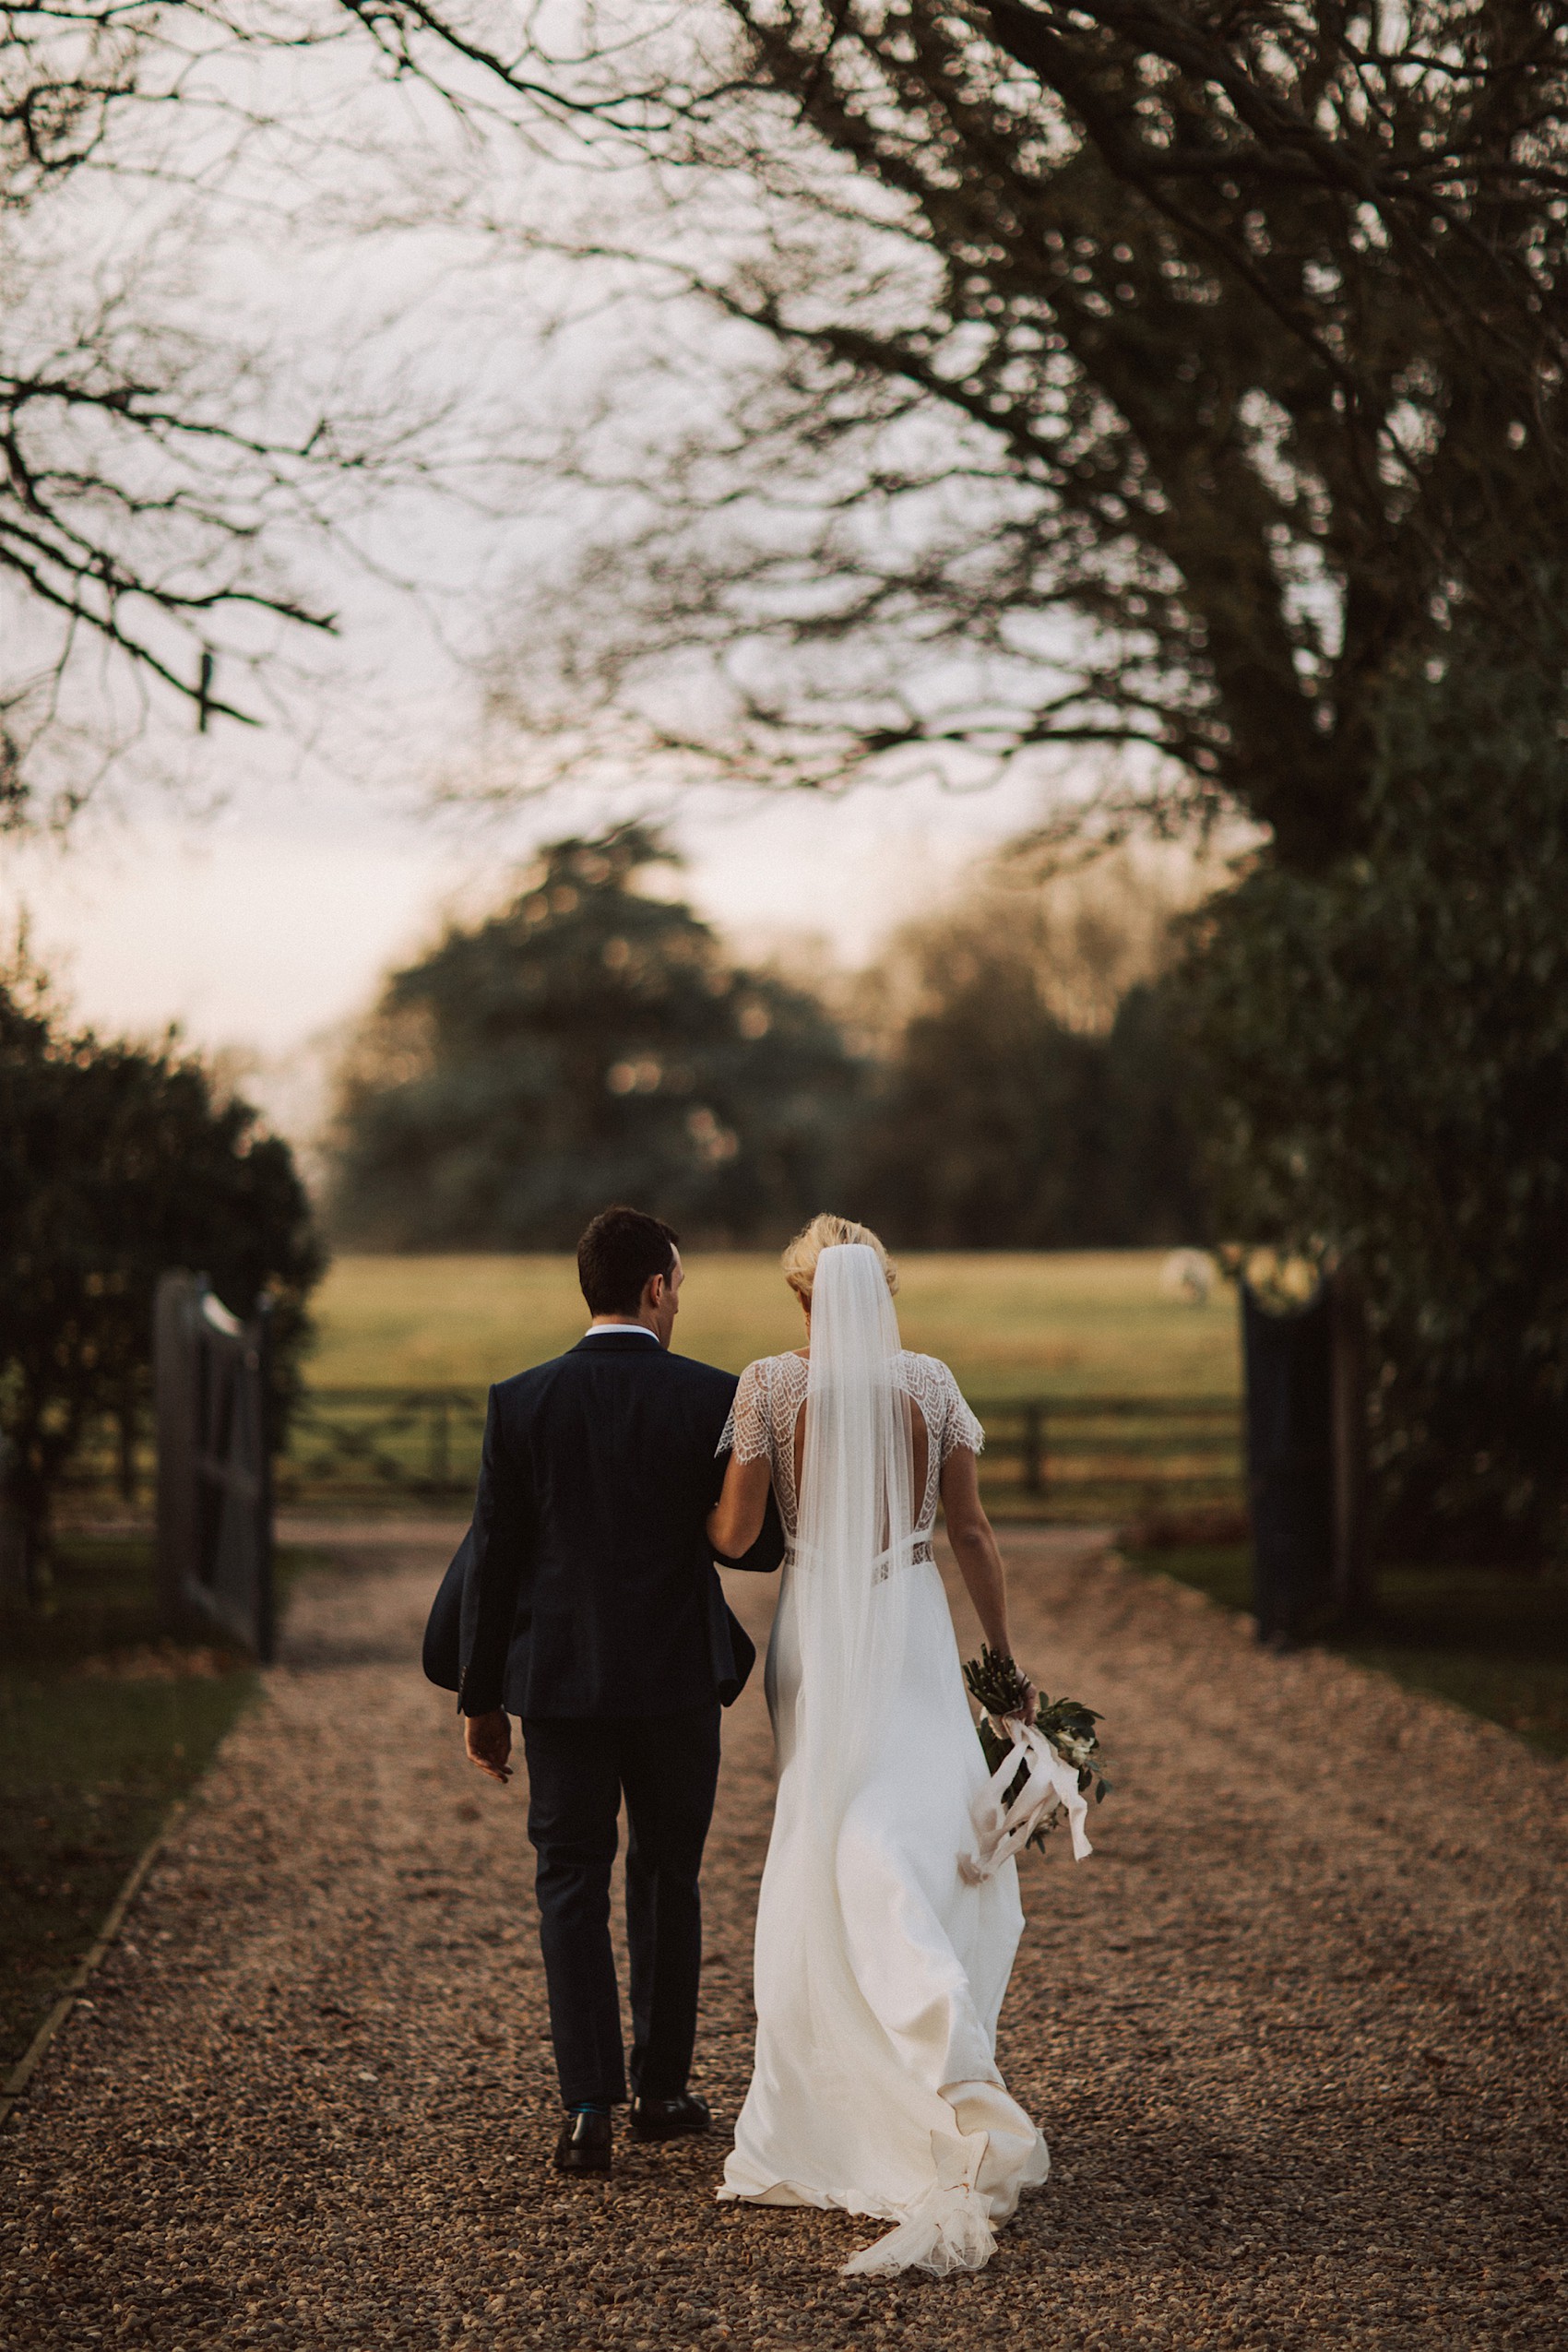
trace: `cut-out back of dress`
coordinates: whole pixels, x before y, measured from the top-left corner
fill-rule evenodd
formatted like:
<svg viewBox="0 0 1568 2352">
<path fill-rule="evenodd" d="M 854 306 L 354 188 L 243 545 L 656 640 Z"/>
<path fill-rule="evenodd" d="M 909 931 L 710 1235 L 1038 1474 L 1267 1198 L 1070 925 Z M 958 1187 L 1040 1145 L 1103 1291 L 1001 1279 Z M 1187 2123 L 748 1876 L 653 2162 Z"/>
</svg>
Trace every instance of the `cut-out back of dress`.
<svg viewBox="0 0 1568 2352">
<path fill-rule="evenodd" d="M 743 1372 L 718 1452 L 731 1451 L 742 1464 L 767 1457 L 784 1528 L 792 1542 L 798 1529 L 795 1430 L 808 1394 L 808 1360 L 795 1352 L 754 1360 Z M 946 1364 L 930 1356 L 902 1349 L 895 1360 L 899 1384 L 920 1412 L 927 1433 L 925 1483 L 915 1516 L 916 1543 L 928 1545 L 933 1531 L 943 1468 L 955 1449 L 982 1452 L 985 1433 Z"/>
</svg>

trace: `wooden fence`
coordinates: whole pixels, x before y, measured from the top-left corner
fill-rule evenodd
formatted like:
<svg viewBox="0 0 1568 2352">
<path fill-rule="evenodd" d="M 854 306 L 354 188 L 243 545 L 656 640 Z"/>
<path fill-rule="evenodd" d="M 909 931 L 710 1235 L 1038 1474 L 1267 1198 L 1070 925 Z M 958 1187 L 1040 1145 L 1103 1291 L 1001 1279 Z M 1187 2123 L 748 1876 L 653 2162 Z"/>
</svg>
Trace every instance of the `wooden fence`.
<svg viewBox="0 0 1568 2352">
<path fill-rule="evenodd" d="M 1157 1513 L 1239 1506 L 1243 1497 L 1240 1400 L 1236 1396 L 1060 1396 L 973 1400 L 988 1434 L 980 1478 L 987 1506 L 999 1518 L 1122 1522 Z M 488 1392 L 475 1385 L 327 1387 L 308 1389 L 295 1415 L 286 1452 L 276 1467 L 276 1500 L 286 1507 L 334 1510 L 463 1509 L 473 1497 Z M 107 1428 L 79 1458 L 72 1484 L 79 1495 L 107 1498 L 116 1484 L 123 1455 Z M 138 1443 L 133 1454 L 135 1484 L 142 1499 L 151 1493 L 151 1447 Z"/>
<path fill-rule="evenodd" d="M 1228 1397 L 1062 1396 L 977 1401 L 988 1434 L 981 1480 L 989 1507 L 1003 1516 L 1084 1520 L 1120 1519 L 1152 1511 L 1240 1503 L 1242 1490 L 1239 1400 Z M 476 1387 L 402 1389 L 319 1388 L 307 1392 L 277 1476 L 279 1500 L 293 1503 L 461 1503 L 470 1499 L 478 1468 L 487 1393 Z"/>
<path fill-rule="evenodd" d="M 1156 1513 L 1241 1505 L 1244 1492 L 1240 1399 L 1233 1396 L 1170 1397 L 1086 1395 L 975 1402 L 988 1436 L 980 1479 L 988 1508 L 996 1515 L 1076 1521 L 1122 1521 Z"/>
</svg>

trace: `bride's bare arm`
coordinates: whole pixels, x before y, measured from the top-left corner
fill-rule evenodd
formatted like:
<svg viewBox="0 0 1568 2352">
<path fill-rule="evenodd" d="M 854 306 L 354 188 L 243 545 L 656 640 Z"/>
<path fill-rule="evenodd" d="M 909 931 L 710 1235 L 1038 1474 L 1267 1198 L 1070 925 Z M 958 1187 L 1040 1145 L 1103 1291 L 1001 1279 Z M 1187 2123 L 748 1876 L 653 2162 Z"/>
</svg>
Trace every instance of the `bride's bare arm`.
<svg viewBox="0 0 1568 2352">
<path fill-rule="evenodd" d="M 987 1645 L 1001 1656 L 1013 1657 L 1008 1623 L 1005 1572 L 996 1539 L 980 1496 L 977 1455 L 966 1447 L 958 1446 L 950 1454 L 942 1469 L 940 1490 L 948 1538 Z M 1034 1720 L 1035 1704 L 1032 1687 L 1028 1720 Z"/>
<path fill-rule="evenodd" d="M 771 1477 L 771 1466 L 766 1455 L 743 1463 L 731 1454 L 719 1501 L 708 1515 L 706 1528 L 712 1550 L 729 1559 L 738 1559 L 756 1542 L 764 1525 Z"/>
</svg>

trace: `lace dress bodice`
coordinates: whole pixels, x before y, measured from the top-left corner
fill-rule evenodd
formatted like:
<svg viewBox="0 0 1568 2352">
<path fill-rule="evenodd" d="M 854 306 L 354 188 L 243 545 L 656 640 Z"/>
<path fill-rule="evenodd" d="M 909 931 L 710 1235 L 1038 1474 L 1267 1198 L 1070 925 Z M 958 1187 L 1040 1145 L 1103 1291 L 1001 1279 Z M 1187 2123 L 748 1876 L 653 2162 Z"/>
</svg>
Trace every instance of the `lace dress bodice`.
<svg viewBox="0 0 1568 2352">
<path fill-rule="evenodd" d="M 795 1431 L 800 1412 L 807 1398 L 809 1370 L 807 1360 L 793 1352 L 754 1360 L 744 1371 L 717 1452 L 731 1451 L 742 1463 L 769 1458 L 774 1490 L 788 1538 L 793 1542 L 799 1519 L 795 1478 Z M 934 1526 L 942 1470 L 951 1454 L 960 1446 L 979 1455 L 984 1444 L 983 1428 L 965 1400 L 951 1370 L 937 1359 L 902 1349 L 897 1359 L 899 1384 L 919 1408 L 928 1434 L 925 1490 L 916 1511 L 915 1537 L 928 1541 Z"/>
</svg>

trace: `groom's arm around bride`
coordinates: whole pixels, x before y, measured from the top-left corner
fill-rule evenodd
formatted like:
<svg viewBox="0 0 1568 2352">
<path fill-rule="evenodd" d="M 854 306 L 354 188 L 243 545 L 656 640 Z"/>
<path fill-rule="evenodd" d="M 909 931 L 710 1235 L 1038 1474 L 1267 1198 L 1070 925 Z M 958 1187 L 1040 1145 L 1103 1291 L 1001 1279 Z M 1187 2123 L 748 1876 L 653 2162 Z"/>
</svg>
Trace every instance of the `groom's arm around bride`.
<svg viewBox="0 0 1568 2352">
<path fill-rule="evenodd" d="M 698 1873 L 717 1783 L 719 1709 L 740 1693 L 755 1653 L 725 1601 L 704 1526 L 722 1479 L 716 1452 L 736 1385 L 733 1376 L 671 1352 L 683 1275 L 675 1234 L 656 1219 L 619 1207 L 594 1219 L 578 1248 L 579 1275 L 593 1322 L 573 1350 L 493 1387 L 462 1595 L 459 1699 L 470 1757 L 497 1780 L 508 1776 L 513 1714 L 522 1722 L 552 2038 L 568 2122 L 556 2152 L 562 2169 L 605 2169 L 610 2162 L 610 2111 L 629 2087 L 608 1917 L 621 1796 L 628 1812 L 626 1889 L 633 2037 L 629 2073 L 634 2131 L 651 2137 L 707 2126 L 707 2108 L 688 2094 L 701 1949 Z M 783 1540 L 775 1517 L 742 1565 L 776 1568 Z"/>
</svg>

